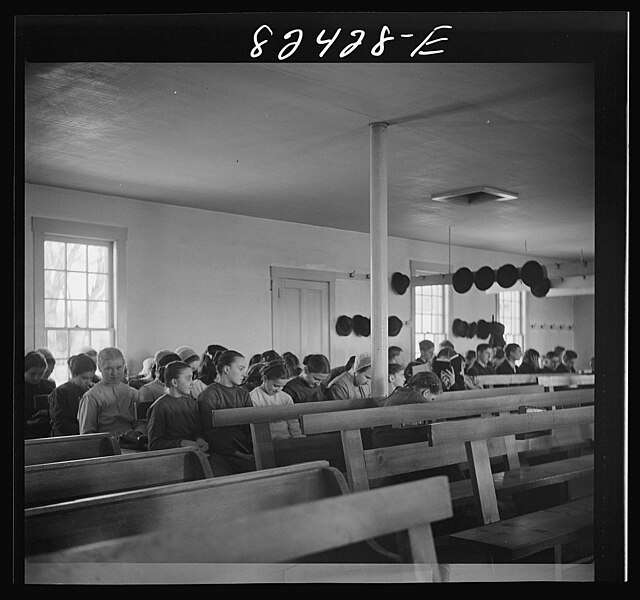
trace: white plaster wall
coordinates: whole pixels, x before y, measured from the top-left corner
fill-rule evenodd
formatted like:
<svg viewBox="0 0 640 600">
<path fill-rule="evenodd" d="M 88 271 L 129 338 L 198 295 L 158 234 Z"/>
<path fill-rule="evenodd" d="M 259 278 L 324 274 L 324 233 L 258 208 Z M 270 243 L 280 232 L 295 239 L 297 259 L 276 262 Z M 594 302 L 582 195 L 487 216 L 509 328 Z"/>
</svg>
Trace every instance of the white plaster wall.
<svg viewBox="0 0 640 600">
<path fill-rule="evenodd" d="M 33 216 L 119 226 L 128 228 L 127 253 L 127 297 L 123 299 L 127 315 L 126 350 L 131 372 L 139 370 L 142 360 L 161 348 L 174 348 L 185 343 L 201 353 L 209 343 L 219 343 L 238 350 L 247 356 L 272 347 L 270 275 L 269 267 L 274 266 L 346 272 L 369 273 L 369 235 L 333 229 L 200 210 L 28 184 L 25 188 L 25 350 L 33 348 L 33 240 L 30 221 Z M 411 260 L 448 264 L 449 250 L 448 246 L 390 237 L 389 242 L 389 275 L 395 271 L 409 274 Z M 341 314 L 370 316 L 369 282 L 357 280 L 337 280 L 334 319 Z M 490 317 L 495 310 L 495 298 L 474 290 L 464 295 L 452 294 L 451 319 L 459 317 L 469 321 Z M 457 247 L 452 247 L 452 270 L 464 265 L 474 269 L 486 264 L 497 267 L 507 262 L 520 263 L 521 257 Z M 341 364 L 352 354 L 370 348 L 370 338 L 339 337 L 332 328 L 331 348 L 332 364 Z M 411 300 L 409 292 L 401 296 L 389 289 L 389 313 L 406 321 L 411 318 Z M 388 343 L 404 347 L 406 361 L 413 355 L 410 326 L 406 326 Z M 572 299 L 558 298 L 551 309 L 571 314 Z M 479 339 L 457 340 L 456 347 L 462 350 L 475 347 Z"/>
<path fill-rule="evenodd" d="M 578 370 L 590 369 L 590 361 L 591 357 L 596 355 L 595 342 L 595 308 L 594 295 L 573 296 L 574 320 L 579 325 L 574 331 L 574 348 L 578 355 L 576 366 Z"/>
</svg>

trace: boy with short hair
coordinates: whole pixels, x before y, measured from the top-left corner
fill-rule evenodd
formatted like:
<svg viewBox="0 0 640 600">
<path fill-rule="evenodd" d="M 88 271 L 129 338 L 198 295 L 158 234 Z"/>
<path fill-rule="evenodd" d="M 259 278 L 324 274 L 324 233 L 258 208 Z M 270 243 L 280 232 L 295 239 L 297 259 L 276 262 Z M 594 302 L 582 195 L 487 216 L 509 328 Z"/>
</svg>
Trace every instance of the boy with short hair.
<svg viewBox="0 0 640 600">
<path fill-rule="evenodd" d="M 121 350 L 116 347 L 108 347 L 101 350 L 98 356 L 98 366 L 103 378 L 82 396 L 78 411 L 78 418 L 80 434 L 108 432 L 118 437 L 123 434 L 141 442 L 146 442 L 146 423 L 135 418 L 134 402 L 139 399 L 138 390 L 127 385 L 123 381 L 125 374 L 125 359 Z"/>
<path fill-rule="evenodd" d="M 405 372 L 404 368 L 401 364 L 393 363 L 388 364 L 388 375 L 389 389 L 393 392 L 396 388 L 404 386 L 405 381 Z"/>
<path fill-rule="evenodd" d="M 398 346 L 393 345 L 388 347 L 388 360 L 389 364 L 397 364 L 402 366 L 404 363 L 403 354 L 403 350 Z"/>
<path fill-rule="evenodd" d="M 578 356 L 576 352 L 569 349 L 564 351 L 561 357 L 561 363 L 556 367 L 556 372 L 563 373 L 576 373 L 575 365 Z"/>
<path fill-rule="evenodd" d="M 515 343 L 510 343 L 505 346 L 504 351 L 505 359 L 496 367 L 496 374 L 507 374 L 509 375 L 517 373 L 517 367 L 516 363 L 522 356 L 522 351 L 520 346 Z"/>
<path fill-rule="evenodd" d="M 472 377 L 482 375 L 487 375 L 494 374 L 495 370 L 491 364 L 492 350 L 489 344 L 485 343 L 479 343 L 476 348 L 476 357 L 474 363 L 467 369 L 466 374 Z"/>
</svg>

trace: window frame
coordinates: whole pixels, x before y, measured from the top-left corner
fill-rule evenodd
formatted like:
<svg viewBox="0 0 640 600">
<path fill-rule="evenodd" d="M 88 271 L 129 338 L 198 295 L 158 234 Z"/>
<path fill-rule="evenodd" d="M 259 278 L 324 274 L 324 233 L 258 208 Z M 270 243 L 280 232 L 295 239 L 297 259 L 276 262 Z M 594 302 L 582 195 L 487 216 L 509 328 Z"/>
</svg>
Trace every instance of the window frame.
<svg viewBox="0 0 640 600">
<path fill-rule="evenodd" d="M 496 310 L 497 320 L 505 325 L 505 341 L 508 343 L 518 343 L 523 351 L 524 352 L 526 345 L 526 335 L 527 331 L 526 324 L 526 292 L 517 290 L 507 290 L 496 293 Z M 519 317 L 520 333 L 514 334 L 520 337 L 521 341 L 509 342 L 507 338 L 508 335 L 512 337 L 515 335 L 507 332 L 503 312 L 501 308 L 502 304 L 501 300 L 505 294 L 517 294 L 519 299 Z"/>
<path fill-rule="evenodd" d="M 45 323 L 44 294 L 45 290 L 44 241 L 49 240 L 68 242 L 73 241 L 85 244 L 96 242 L 101 244 L 108 243 L 111 247 L 111 287 L 109 291 L 110 303 L 114 345 L 126 348 L 126 315 L 124 299 L 126 295 L 126 252 L 127 228 L 37 217 L 32 217 L 33 244 L 34 251 L 33 292 L 34 335 L 33 348 L 47 347 L 47 340 Z"/>
<path fill-rule="evenodd" d="M 439 275 L 448 270 L 448 265 L 444 264 L 410 260 L 411 283 L 410 287 L 411 297 L 411 313 L 412 317 L 411 321 L 412 325 L 411 329 L 412 337 L 411 343 L 413 360 L 419 355 L 417 336 L 417 325 L 416 287 L 425 287 L 415 279 L 421 276 L 432 275 Z M 442 324 L 441 322 L 443 339 L 448 339 L 448 330 L 449 316 L 451 312 L 451 285 L 446 283 L 441 284 L 428 284 L 442 289 L 442 301 L 443 305 Z M 433 339 L 435 346 L 439 343 L 436 339 Z"/>
</svg>

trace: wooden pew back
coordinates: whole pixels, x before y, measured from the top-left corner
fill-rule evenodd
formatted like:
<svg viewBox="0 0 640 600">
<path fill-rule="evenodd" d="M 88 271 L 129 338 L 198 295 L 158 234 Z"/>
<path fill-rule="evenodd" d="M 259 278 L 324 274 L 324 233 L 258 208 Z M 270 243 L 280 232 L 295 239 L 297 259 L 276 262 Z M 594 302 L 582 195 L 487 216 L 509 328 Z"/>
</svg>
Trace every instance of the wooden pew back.
<svg viewBox="0 0 640 600">
<path fill-rule="evenodd" d="M 338 413 L 303 415 L 302 420 L 303 432 L 318 433 L 339 431 L 341 437 L 349 486 L 354 491 L 368 489 L 370 480 L 443 466 L 463 463 L 467 460 L 464 441 L 452 439 L 449 443 L 440 443 L 437 447 L 424 442 L 367 450 L 363 448 L 360 429 L 364 427 L 397 426 L 407 423 L 425 423 L 455 417 L 516 411 L 524 402 L 529 406 L 545 407 L 560 404 L 564 406 L 587 404 L 593 401 L 593 390 L 569 390 L 561 392 L 503 396 L 445 402 L 376 408 Z M 511 469 L 519 467 L 519 457 L 514 434 L 495 435 L 488 447 L 489 457 L 506 456 Z M 446 421 L 454 428 L 469 421 L 475 425 L 480 419 Z"/>
<path fill-rule="evenodd" d="M 25 555 L 56 550 L 68 547 L 152 531 L 161 527 L 181 531 L 194 522 L 204 528 L 213 523 L 284 506 L 348 493 L 348 489 L 341 473 L 322 461 L 294 466 L 230 476 L 124 492 L 25 509 Z"/>
<path fill-rule="evenodd" d="M 412 404 L 375 408 L 353 410 L 346 412 L 303 415 L 301 420 L 304 433 L 312 434 L 350 430 L 387 425 L 398 425 L 408 422 L 431 421 L 469 416 L 516 411 L 522 406 L 544 408 L 558 405 L 567 406 L 593 403 L 594 395 L 593 390 L 568 390 L 554 393 L 542 392 L 522 394 L 514 393 L 503 395 L 472 397 L 460 400 L 451 400 L 441 397 L 436 401 L 423 404 Z"/>
<path fill-rule="evenodd" d="M 552 392 L 556 387 L 564 387 L 569 386 L 573 387 L 584 386 L 595 386 L 595 374 L 562 373 L 552 374 L 538 375 L 538 383 Z"/>
<path fill-rule="evenodd" d="M 509 375 L 505 374 L 492 374 L 490 375 L 478 375 L 472 379 L 485 387 L 489 387 L 497 385 L 503 386 L 526 385 L 538 384 L 538 374 L 513 374 Z"/>
<path fill-rule="evenodd" d="M 276 466 L 321 459 L 328 459 L 334 467 L 345 469 L 340 441 L 338 434 L 326 433 L 315 434 L 313 441 L 307 438 L 285 440 L 279 440 L 275 445 L 271 437 L 270 423 L 279 420 L 299 419 L 305 415 L 321 413 L 351 411 L 354 403 L 350 400 L 339 400 L 310 403 L 305 403 L 283 406 L 274 406 L 230 409 L 222 411 L 212 411 L 213 426 L 249 424 L 251 429 L 255 456 L 258 469 L 271 468 Z M 513 389 L 505 388 L 493 390 L 472 390 L 449 392 L 443 395 L 448 401 L 513 394 Z M 523 386 L 517 389 L 520 395 L 545 391 L 541 386 Z"/>
<path fill-rule="evenodd" d="M 437 477 L 365 492 L 307 502 L 259 513 L 247 513 L 220 521 L 203 523 L 196 520 L 181 528 L 163 526 L 160 530 L 107 541 L 52 554 L 31 556 L 30 562 L 78 563 L 97 562 L 162 562 L 254 563 L 294 562 L 300 558 L 400 531 L 408 531 L 413 562 L 434 565 L 434 578 L 438 580 L 437 557 L 430 523 L 448 518 L 453 514 L 446 477 Z"/>
<path fill-rule="evenodd" d="M 214 477 L 206 455 L 191 447 L 75 460 L 25 466 L 24 503 L 26 507 L 56 503 L 91 496 L 181 482 L 192 481 Z"/>
<path fill-rule="evenodd" d="M 105 456 L 121 455 L 121 450 L 117 440 L 111 433 L 94 433 L 81 435 L 60 436 L 25 440 L 24 453 L 24 465 L 31 465 Z"/>
<path fill-rule="evenodd" d="M 500 521 L 493 474 L 491 471 L 488 441 L 496 438 L 546 429 L 558 430 L 588 426 L 594 423 L 594 406 L 585 406 L 558 410 L 504 415 L 493 417 L 470 419 L 464 421 L 435 423 L 430 426 L 429 443 L 435 447 L 439 445 L 464 444 L 470 471 L 471 479 L 478 510 L 485 524 Z"/>
</svg>

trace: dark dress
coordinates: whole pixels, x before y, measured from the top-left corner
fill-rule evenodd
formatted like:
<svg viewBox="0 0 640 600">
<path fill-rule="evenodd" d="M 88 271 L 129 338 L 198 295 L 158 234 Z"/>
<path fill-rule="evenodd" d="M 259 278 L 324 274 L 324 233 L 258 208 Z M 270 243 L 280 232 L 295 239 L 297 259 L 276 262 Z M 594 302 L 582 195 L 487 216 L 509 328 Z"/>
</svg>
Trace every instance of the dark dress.
<svg viewBox="0 0 640 600">
<path fill-rule="evenodd" d="M 82 389 L 70 380 L 54 389 L 49 396 L 48 400 L 52 434 L 54 436 L 75 435 L 79 434 L 78 412 L 79 402 L 86 390 Z"/>
<path fill-rule="evenodd" d="M 325 398 L 321 386 L 314 387 L 309 385 L 305 380 L 298 376 L 288 381 L 282 389 L 291 396 L 294 403 L 300 403 L 324 401 Z"/>
<path fill-rule="evenodd" d="M 34 397 L 40 395 L 48 396 L 54 390 L 56 386 L 55 382 L 43 379 L 39 383 L 35 385 L 25 381 L 24 386 L 25 433 L 25 439 L 32 439 L 36 438 L 49 437 L 51 433 L 50 416 L 46 415 L 35 416 L 36 410 Z"/>
<path fill-rule="evenodd" d="M 199 396 L 197 402 L 204 438 L 209 443 L 209 453 L 216 456 L 234 473 L 248 472 L 256 470 L 255 460 L 249 460 L 239 457 L 234 453 L 253 454 L 253 448 L 250 425 L 238 425 L 213 428 L 212 411 L 231 408 L 252 407 L 253 405 L 248 391 L 240 386 L 227 387 L 216 381 L 207 387 Z"/>
</svg>

